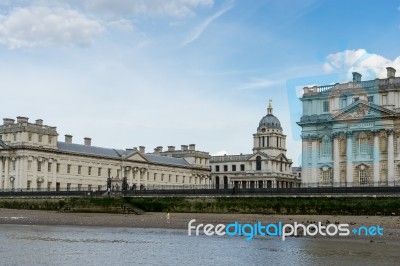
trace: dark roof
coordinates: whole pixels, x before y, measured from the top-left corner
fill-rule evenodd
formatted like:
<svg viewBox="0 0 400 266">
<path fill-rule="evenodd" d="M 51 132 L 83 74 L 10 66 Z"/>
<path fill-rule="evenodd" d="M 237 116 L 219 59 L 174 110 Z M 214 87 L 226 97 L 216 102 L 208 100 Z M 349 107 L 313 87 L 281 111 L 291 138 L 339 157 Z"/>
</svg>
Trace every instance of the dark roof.
<svg viewBox="0 0 400 266">
<path fill-rule="evenodd" d="M 266 126 L 268 128 L 274 128 L 282 130 L 281 125 L 279 119 L 272 114 L 267 114 L 267 115 L 263 117 L 260 121 L 258 129 L 262 127 L 262 126 Z"/>
<path fill-rule="evenodd" d="M 144 154 L 145 158 L 149 160 L 150 162 L 164 164 L 176 165 L 185 166 L 190 166 L 190 165 L 185 159 L 181 158 L 170 157 L 158 155 L 150 154 Z"/>
<path fill-rule="evenodd" d="M 69 152 L 78 153 L 86 155 L 94 155 L 107 157 L 114 158 L 121 158 L 121 156 L 127 151 L 123 150 L 118 150 L 109 148 L 105 148 L 93 146 L 89 146 L 80 144 L 68 143 L 62 142 L 58 142 L 58 149 L 62 151 Z"/>
<path fill-rule="evenodd" d="M 105 157 L 112 158 L 125 158 L 135 153 L 135 152 L 118 149 L 107 148 L 77 144 L 72 143 L 58 142 L 58 148 L 60 151 L 76 153 L 84 155 L 92 155 Z M 153 163 L 173 165 L 182 166 L 191 166 L 188 162 L 182 158 L 177 158 L 158 155 L 150 154 L 144 154 L 144 156 L 148 161 Z"/>
</svg>

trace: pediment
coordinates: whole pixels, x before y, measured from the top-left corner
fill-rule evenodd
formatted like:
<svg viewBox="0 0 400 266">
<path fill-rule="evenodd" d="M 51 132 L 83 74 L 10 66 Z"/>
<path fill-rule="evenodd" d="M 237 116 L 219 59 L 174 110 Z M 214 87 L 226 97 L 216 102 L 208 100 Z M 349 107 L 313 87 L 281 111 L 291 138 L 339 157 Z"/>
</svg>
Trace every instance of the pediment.
<svg viewBox="0 0 400 266">
<path fill-rule="evenodd" d="M 282 153 L 278 155 L 275 157 L 275 161 L 276 160 L 280 161 L 282 158 L 282 161 L 288 163 L 290 162 L 288 158 Z"/>
<path fill-rule="evenodd" d="M 124 159 L 132 161 L 148 162 L 146 161 L 148 160 L 137 151 L 135 151 L 131 153 L 126 155 Z"/>
<path fill-rule="evenodd" d="M 268 155 L 262 152 L 258 152 L 254 154 L 247 159 L 248 160 L 256 160 L 256 159 L 259 155 L 263 161 L 264 160 L 271 158 Z"/>
<path fill-rule="evenodd" d="M 397 114 L 395 112 L 377 105 L 361 100 L 353 103 L 342 110 L 333 116 L 331 120 L 356 120 L 372 118 L 393 117 Z"/>
</svg>

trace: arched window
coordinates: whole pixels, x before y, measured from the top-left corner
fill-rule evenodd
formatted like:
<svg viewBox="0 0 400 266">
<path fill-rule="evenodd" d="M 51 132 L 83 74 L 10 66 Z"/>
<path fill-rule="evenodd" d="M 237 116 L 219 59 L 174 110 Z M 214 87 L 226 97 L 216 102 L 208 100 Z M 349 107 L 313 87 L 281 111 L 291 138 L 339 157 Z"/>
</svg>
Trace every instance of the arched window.
<svg viewBox="0 0 400 266">
<path fill-rule="evenodd" d="M 325 166 L 322 170 L 322 182 L 325 186 L 326 185 L 332 184 L 332 173 L 331 169 L 330 169 L 326 167 Z"/>
<path fill-rule="evenodd" d="M 331 139 L 327 136 L 326 135 L 322 138 L 321 147 L 321 155 L 323 156 L 327 156 L 331 155 Z"/>
<path fill-rule="evenodd" d="M 360 133 L 358 140 L 358 150 L 359 154 L 367 154 L 369 153 L 368 144 L 368 139 L 365 133 Z"/>
<path fill-rule="evenodd" d="M 366 169 L 362 168 L 360 168 L 359 173 L 359 179 L 360 185 L 364 185 L 368 184 L 368 180 L 367 173 Z"/>
<path fill-rule="evenodd" d="M 218 189 L 219 189 L 219 176 L 216 176 L 215 181 L 215 188 Z"/>
<path fill-rule="evenodd" d="M 224 176 L 224 189 L 228 189 L 228 177 L 226 176 Z"/>
<path fill-rule="evenodd" d="M 261 170 L 261 158 L 262 157 L 258 156 L 256 158 L 256 170 L 259 171 Z"/>
</svg>

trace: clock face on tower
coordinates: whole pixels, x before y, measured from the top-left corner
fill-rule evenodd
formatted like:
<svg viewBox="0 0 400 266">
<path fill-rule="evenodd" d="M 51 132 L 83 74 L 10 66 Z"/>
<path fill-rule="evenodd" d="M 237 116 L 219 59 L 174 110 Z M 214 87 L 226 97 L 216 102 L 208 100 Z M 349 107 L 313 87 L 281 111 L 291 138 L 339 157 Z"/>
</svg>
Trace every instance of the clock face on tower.
<svg viewBox="0 0 400 266">
<path fill-rule="evenodd" d="M 267 130 L 264 128 L 263 127 L 261 131 L 264 132 Z"/>
</svg>

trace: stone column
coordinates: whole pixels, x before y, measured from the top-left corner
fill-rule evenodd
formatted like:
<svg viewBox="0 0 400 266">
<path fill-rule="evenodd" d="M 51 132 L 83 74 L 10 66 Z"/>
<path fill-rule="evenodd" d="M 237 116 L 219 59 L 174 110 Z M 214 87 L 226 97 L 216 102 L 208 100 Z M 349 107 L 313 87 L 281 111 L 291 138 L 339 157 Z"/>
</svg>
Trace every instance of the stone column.
<svg viewBox="0 0 400 266">
<path fill-rule="evenodd" d="M 42 170 L 44 173 L 44 179 L 43 183 L 42 188 L 43 189 L 46 191 L 47 191 L 49 179 L 48 176 L 48 165 L 49 161 L 50 160 L 46 159 L 43 164 Z"/>
<path fill-rule="evenodd" d="M 302 181 L 305 186 L 307 186 L 310 180 L 308 174 L 308 163 L 307 159 L 308 153 L 309 152 L 307 148 L 308 148 L 308 141 L 305 139 L 303 139 L 302 142 L 302 169 L 301 173 L 302 177 Z"/>
<path fill-rule="evenodd" d="M 9 176 L 9 158 L 7 157 L 5 158 L 4 177 L 5 183 L 4 188 L 6 189 L 10 189 L 9 181 L 10 183 Z"/>
<path fill-rule="evenodd" d="M 140 188 L 140 176 L 139 169 L 140 168 L 136 167 L 134 169 L 134 176 L 136 179 L 136 189 L 139 190 Z"/>
<path fill-rule="evenodd" d="M 388 153 L 388 163 L 387 165 L 388 169 L 387 174 L 388 174 L 387 178 L 388 182 L 388 186 L 394 186 L 394 141 L 393 130 L 389 130 L 387 131 L 388 141 L 388 149 L 387 147 Z"/>
<path fill-rule="evenodd" d="M 37 167 L 38 169 L 38 165 L 39 161 L 38 163 L 39 158 L 33 158 L 32 163 L 33 176 L 32 183 L 32 189 L 34 189 L 34 190 L 38 188 L 37 185 L 38 171 Z"/>
<path fill-rule="evenodd" d="M 318 187 L 317 174 L 317 140 L 315 139 L 313 139 L 312 142 L 311 158 L 312 158 L 312 166 L 311 172 L 312 172 L 311 176 L 312 176 L 311 180 L 312 186 L 316 187 L 317 185 Z"/>
<path fill-rule="evenodd" d="M 350 131 L 346 133 L 347 138 L 346 151 L 346 163 L 347 161 L 346 168 L 346 185 L 349 187 L 351 187 L 353 182 L 353 164 L 352 145 L 352 135 L 353 135 L 351 131 Z"/>
<path fill-rule="evenodd" d="M 0 188 L 3 189 L 4 189 L 4 185 L 3 170 L 3 159 L 4 158 L 0 157 L 0 184 L 1 184 Z"/>
<path fill-rule="evenodd" d="M 22 185 L 20 173 L 20 159 L 21 158 L 17 157 L 15 159 L 16 164 L 15 171 L 15 179 L 14 183 L 15 185 L 15 189 L 19 189 L 23 187 L 20 186 Z"/>
<path fill-rule="evenodd" d="M 373 186 L 378 186 L 379 184 L 380 157 L 379 144 L 379 131 L 375 131 L 374 134 L 374 138 L 373 157 Z"/>
<path fill-rule="evenodd" d="M 57 185 L 57 161 L 53 159 L 52 161 L 53 167 L 52 172 L 53 170 L 52 185 L 52 190 L 53 188 L 55 192 L 56 191 Z M 97 188 L 96 189 L 97 191 Z"/>
<path fill-rule="evenodd" d="M 340 174 L 339 159 L 340 161 L 339 154 L 339 140 L 338 135 L 335 135 L 333 141 L 333 181 L 333 185 L 336 186 L 340 186 Z"/>
</svg>

